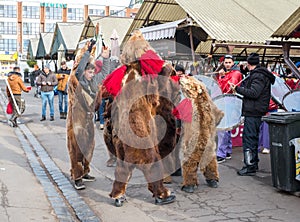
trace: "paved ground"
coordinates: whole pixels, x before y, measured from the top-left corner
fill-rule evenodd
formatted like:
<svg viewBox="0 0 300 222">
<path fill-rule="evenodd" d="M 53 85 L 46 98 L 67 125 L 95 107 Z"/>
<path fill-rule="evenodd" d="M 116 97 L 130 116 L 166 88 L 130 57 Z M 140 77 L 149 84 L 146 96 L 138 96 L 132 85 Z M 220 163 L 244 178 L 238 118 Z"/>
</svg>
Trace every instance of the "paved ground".
<svg viewBox="0 0 300 222">
<path fill-rule="evenodd" d="M 33 91 L 28 94 L 24 94 L 27 106 L 21 121 L 25 123 L 16 129 L 6 125 L 6 117 L 0 105 L 0 195 L 1 199 L 0 212 L 0 221 L 16 222 L 21 221 L 71 221 L 78 220 L 78 215 L 82 218 L 91 218 L 84 221 L 95 221 L 99 220 L 112 222 L 127 221 L 221 221 L 287 221 L 296 222 L 300 220 L 300 198 L 285 192 L 280 191 L 272 186 L 270 164 L 270 155 L 261 155 L 260 169 L 255 177 L 240 177 L 235 173 L 242 165 L 242 155 L 240 147 L 234 148 L 232 160 L 227 161 L 219 166 L 220 176 L 219 188 L 215 189 L 209 188 L 199 172 L 200 185 L 194 194 L 186 194 L 180 190 L 182 177 L 173 177 L 174 182 L 167 186 L 177 193 L 177 201 L 173 204 L 162 206 L 156 206 L 139 171 L 135 171 L 127 190 L 128 202 L 121 208 L 114 207 L 113 202 L 108 195 L 111 190 L 114 176 L 114 169 L 105 167 L 107 155 L 102 136 L 102 131 L 96 129 L 96 146 L 92 163 L 92 174 L 98 179 L 94 182 L 86 183 L 87 187 L 84 191 L 76 191 L 70 186 L 69 173 L 69 159 L 66 146 L 65 121 L 58 119 L 57 98 L 55 98 L 56 118 L 53 123 L 48 120 L 43 123 L 39 121 L 41 114 L 41 100 L 33 97 Z M 61 195 L 53 202 L 54 194 L 48 191 L 53 188 L 45 182 L 40 174 L 36 175 L 36 169 L 40 167 L 36 165 L 30 166 L 34 162 L 29 150 L 24 145 L 24 140 L 32 142 L 31 146 L 37 160 L 45 169 L 52 170 L 57 168 L 63 174 L 58 178 L 64 182 L 56 187 L 58 195 L 67 193 L 66 197 Z M 84 212 L 62 213 L 61 209 L 66 209 L 60 201 L 60 196 L 68 208 L 84 209 L 88 208 L 92 211 Z M 50 182 L 57 186 L 56 180 L 51 173 L 46 172 Z M 44 149 L 50 160 L 46 160 L 40 149 Z M 79 199 L 79 202 L 71 203 L 73 199 Z M 2 91 L 4 86 L 0 81 Z"/>
</svg>

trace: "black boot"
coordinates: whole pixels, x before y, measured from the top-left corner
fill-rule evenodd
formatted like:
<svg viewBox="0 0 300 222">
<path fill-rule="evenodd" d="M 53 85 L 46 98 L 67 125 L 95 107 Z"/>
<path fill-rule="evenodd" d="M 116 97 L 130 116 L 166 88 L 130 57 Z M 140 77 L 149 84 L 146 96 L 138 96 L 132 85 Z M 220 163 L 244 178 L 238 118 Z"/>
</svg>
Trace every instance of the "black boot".
<svg viewBox="0 0 300 222">
<path fill-rule="evenodd" d="M 254 176 L 256 173 L 256 169 L 255 165 L 251 165 L 253 166 L 244 166 L 241 170 L 237 171 L 237 174 L 241 176 Z"/>
<path fill-rule="evenodd" d="M 50 116 L 50 121 L 54 121 L 54 116 Z"/>
<path fill-rule="evenodd" d="M 41 116 L 43 117 L 39 120 L 41 121 L 45 121 L 46 119 L 46 117 L 45 116 Z"/>
<path fill-rule="evenodd" d="M 246 149 L 244 152 L 244 161 L 245 165 L 242 169 L 237 172 L 238 175 L 243 176 L 254 176 L 256 173 L 256 167 L 258 168 L 257 164 L 254 161 L 253 154 L 251 150 L 250 149 Z"/>
<path fill-rule="evenodd" d="M 64 113 L 62 112 L 60 112 L 60 119 L 64 119 Z"/>
<path fill-rule="evenodd" d="M 64 112 L 63 115 L 63 119 L 66 119 L 67 117 L 67 112 Z"/>
</svg>

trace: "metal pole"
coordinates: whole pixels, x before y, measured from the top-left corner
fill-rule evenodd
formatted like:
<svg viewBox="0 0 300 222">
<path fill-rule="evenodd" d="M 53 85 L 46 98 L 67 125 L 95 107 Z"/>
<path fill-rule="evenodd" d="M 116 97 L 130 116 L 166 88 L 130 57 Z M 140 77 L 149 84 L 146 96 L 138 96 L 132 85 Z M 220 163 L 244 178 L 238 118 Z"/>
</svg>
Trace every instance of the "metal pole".
<svg viewBox="0 0 300 222">
<path fill-rule="evenodd" d="M 192 32 L 192 26 L 189 26 L 189 30 L 190 40 L 191 50 L 193 63 L 194 61 L 195 63 L 195 59 L 194 46 Z"/>
</svg>

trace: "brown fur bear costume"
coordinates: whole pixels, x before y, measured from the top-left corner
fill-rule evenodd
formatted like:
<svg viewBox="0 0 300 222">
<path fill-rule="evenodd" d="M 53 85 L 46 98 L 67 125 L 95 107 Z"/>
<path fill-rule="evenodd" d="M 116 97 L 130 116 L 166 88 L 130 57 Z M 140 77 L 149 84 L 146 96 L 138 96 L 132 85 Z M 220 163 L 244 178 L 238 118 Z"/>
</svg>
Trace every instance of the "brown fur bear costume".
<svg viewBox="0 0 300 222">
<path fill-rule="evenodd" d="M 98 82 L 100 77 L 101 77 L 99 73 L 104 74 L 99 71 L 96 74 L 100 76 L 94 76 L 92 80 L 88 81 L 86 86 L 81 82 L 86 80 L 77 79 L 82 77 L 87 64 L 94 64 L 94 58 L 95 46 L 91 49 L 91 53 L 87 52 L 90 44 L 88 41 L 83 48 L 79 50 L 76 56 L 73 68 L 68 81 L 68 103 L 67 126 L 67 143 L 71 164 L 71 176 L 74 181 L 75 179 L 75 189 L 83 189 L 85 186 L 76 187 L 76 181 L 84 179 L 86 179 L 90 170 L 89 166 L 92 158 L 95 144 L 94 137 L 94 114 L 97 98 L 97 94 L 99 93 Z M 106 68 L 104 72 L 108 73 L 108 67 L 109 65 L 107 57 L 104 65 Z M 97 66 L 92 66 L 93 68 L 97 68 Z"/>
<path fill-rule="evenodd" d="M 216 125 L 220 122 L 224 115 L 223 112 L 218 109 L 212 101 L 203 83 L 192 77 L 188 76 L 180 78 L 180 83 L 183 94 L 191 101 L 192 111 L 191 122 L 183 121 L 183 143 L 182 145 L 184 157 L 183 164 L 183 185 L 182 189 L 187 192 L 194 192 L 194 187 L 198 185 L 197 172 L 198 166 L 204 175 L 209 186 L 216 187 L 219 178 L 218 167 L 215 150 L 216 146 L 215 138 L 216 134 Z"/>
<path fill-rule="evenodd" d="M 178 89 L 168 77 L 174 69 L 166 64 L 164 67 L 164 62 L 158 57 L 149 44 L 143 37 L 140 32 L 135 32 L 124 47 L 121 60 L 124 65 L 116 70 L 105 80 L 103 84 L 107 91 L 116 97 L 112 105 L 111 114 L 111 125 L 110 150 L 114 146 L 117 158 L 117 165 L 115 171 L 115 179 L 110 196 L 115 199 L 116 206 L 122 206 L 125 196 L 126 187 L 134 168 L 140 169 L 143 173 L 148 183 L 148 188 L 153 194 L 156 204 L 166 204 L 174 201 L 176 196 L 163 186 L 163 167 L 158 145 L 163 139 L 158 133 L 157 120 L 155 117 L 158 111 L 163 116 L 168 116 L 162 108 L 159 109 L 160 103 L 164 99 L 160 99 L 160 87 L 166 88 L 163 91 Z M 165 142 L 164 145 L 169 151 L 165 152 L 171 152 L 175 143 L 175 118 L 173 121 L 165 120 L 166 124 L 174 124 L 174 130 L 165 137 L 171 141 L 167 148 Z M 158 78 L 161 73 L 165 73 L 164 83 L 160 82 Z M 171 110 L 175 106 L 171 104 L 167 106 L 168 114 L 171 115 Z M 175 96 L 170 100 L 176 100 Z M 168 117 L 171 119 L 175 117 Z"/>
</svg>

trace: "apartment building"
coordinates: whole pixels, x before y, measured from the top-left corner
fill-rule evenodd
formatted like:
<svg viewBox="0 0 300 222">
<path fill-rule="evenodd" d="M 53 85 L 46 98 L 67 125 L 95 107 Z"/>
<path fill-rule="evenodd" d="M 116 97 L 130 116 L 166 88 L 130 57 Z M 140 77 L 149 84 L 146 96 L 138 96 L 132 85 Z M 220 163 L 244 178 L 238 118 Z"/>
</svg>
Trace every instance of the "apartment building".
<svg viewBox="0 0 300 222">
<path fill-rule="evenodd" d="M 91 4 L 87 5 L 78 3 L 74 4 L 68 4 L 63 1 L 61 3 L 57 3 L 38 1 L 20 1 L 0 0 L 0 73 L 5 73 L 11 70 L 15 64 L 17 59 L 22 61 L 26 59 L 27 52 L 30 39 L 38 38 L 40 32 L 54 32 L 56 22 L 83 22 L 89 15 L 106 16 L 129 17 L 134 17 L 138 10 L 138 7 L 128 7 L 110 6 Z M 139 0 L 132 0 L 129 6 L 134 6 L 138 5 L 143 1 Z"/>
</svg>

